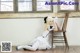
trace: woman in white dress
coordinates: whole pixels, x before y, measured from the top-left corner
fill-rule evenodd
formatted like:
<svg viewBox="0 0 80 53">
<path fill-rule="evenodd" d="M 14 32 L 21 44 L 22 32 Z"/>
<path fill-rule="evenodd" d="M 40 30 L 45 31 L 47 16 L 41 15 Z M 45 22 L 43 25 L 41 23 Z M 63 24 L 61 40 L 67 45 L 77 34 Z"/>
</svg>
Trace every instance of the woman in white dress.
<svg viewBox="0 0 80 53">
<path fill-rule="evenodd" d="M 44 29 L 45 29 L 42 35 L 38 37 L 33 40 L 31 45 L 23 45 L 17 46 L 17 50 L 22 49 L 33 50 L 34 51 L 38 49 L 39 50 L 46 49 L 50 49 L 51 47 L 51 46 L 48 40 L 49 38 L 49 34 L 50 36 L 49 32 L 52 30 L 57 30 L 57 26 L 54 22 L 53 18 L 51 17 L 45 17 L 44 19 L 45 25 Z"/>
</svg>

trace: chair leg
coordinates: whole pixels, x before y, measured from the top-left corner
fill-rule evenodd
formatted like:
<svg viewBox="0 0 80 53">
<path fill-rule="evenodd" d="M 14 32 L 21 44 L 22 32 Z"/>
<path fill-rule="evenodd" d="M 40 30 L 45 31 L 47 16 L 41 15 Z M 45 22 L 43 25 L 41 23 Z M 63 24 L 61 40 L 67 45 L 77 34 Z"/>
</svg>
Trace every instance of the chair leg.
<svg viewBox="0 0 80 53">
<path fill-rule="evenodd" d="M 66 47 L 69 49 L 68 40 L 67 42 L 66 32 L 63 32 L 64 39 Z"/>
<path fill-rule="evenodd" d="M 51 31 L 52 37 L 52 50 L 53 48 L 53 33 L 55 32 Z"/>
</svg>

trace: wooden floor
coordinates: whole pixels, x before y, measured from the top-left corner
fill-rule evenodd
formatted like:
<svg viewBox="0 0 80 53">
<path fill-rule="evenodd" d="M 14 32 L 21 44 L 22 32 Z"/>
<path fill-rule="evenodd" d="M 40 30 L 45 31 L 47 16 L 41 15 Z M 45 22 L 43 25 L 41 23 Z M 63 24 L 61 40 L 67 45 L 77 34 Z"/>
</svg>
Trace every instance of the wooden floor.
<svg viewBox="0 0 80 53">
<path fill-rule="evenodd" d="M 50 50 L 43 50 L 43 51 L 40 51 L 38 50 L 38 51 L 24 51 L 24 50 L 16 51 L 16 49 L 14 48 L 12 49 L 12 52 L 9 52 L 9 53 L 80 53 L 80 46 L 73 46 L 69 48 L 69 50 L 64 47 L 57 47 L 55 49 L 50 49 Z M 2 53 L 1 51 L 0 53 Z M 7 53 L 8 53 L 8 52 Z"/>
</svg>

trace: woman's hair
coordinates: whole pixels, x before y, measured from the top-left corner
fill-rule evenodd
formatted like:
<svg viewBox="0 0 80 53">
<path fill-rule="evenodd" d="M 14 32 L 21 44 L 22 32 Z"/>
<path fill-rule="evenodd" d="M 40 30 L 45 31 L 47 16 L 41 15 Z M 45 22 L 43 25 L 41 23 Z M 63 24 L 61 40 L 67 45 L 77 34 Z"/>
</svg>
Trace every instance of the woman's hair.
<svg viewBox="0 0 80 53">
<path fill-rule="evenodd" d="M 49 17 L 44 17 L 44 23 L 47 23 L 47 18 Z"/>
</svg>

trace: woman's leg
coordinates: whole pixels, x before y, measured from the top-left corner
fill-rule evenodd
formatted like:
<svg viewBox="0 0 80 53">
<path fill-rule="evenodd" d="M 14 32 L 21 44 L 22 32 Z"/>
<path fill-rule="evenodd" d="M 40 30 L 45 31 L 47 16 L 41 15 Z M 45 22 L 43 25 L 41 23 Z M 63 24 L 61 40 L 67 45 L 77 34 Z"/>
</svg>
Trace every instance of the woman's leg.
<svg viewBox="0 0 80 53">
<path fill-rule="evenodd" d="M 38 49 L 39 43 L 37 40 L 32 46 L 26 45 L 19 46 L 17 47 L 18 51 L 20 49 L 26 48 L 25 49 L 31 50 L 35 50 L 34 51 Z"/>
</svg>

